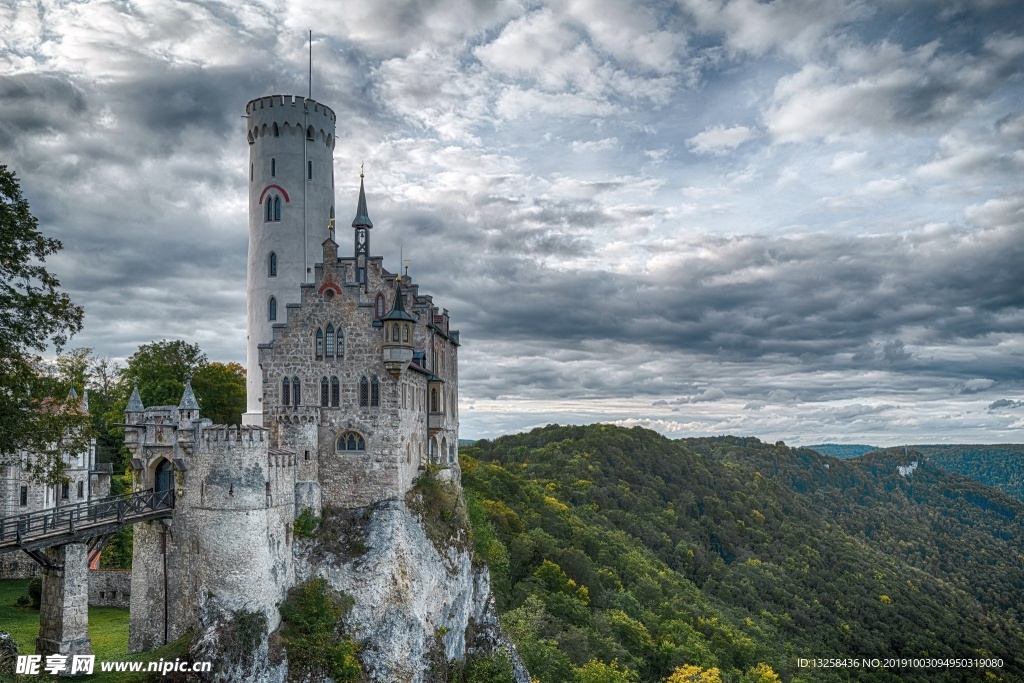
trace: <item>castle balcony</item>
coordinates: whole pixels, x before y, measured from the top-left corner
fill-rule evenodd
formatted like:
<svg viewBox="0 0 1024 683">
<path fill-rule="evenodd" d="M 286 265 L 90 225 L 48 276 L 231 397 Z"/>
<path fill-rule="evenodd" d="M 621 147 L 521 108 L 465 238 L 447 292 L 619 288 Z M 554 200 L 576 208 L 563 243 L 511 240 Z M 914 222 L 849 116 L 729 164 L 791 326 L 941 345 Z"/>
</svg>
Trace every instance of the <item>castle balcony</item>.
<svg viewBox="0 0 1024 683">
<path fill-rule="evenodd" d="M 445 415 L 443 412 L 428 412 L 427 418 L 428 432 L 430 436 L 433 436 L 444 429 Z"/>
</svg>

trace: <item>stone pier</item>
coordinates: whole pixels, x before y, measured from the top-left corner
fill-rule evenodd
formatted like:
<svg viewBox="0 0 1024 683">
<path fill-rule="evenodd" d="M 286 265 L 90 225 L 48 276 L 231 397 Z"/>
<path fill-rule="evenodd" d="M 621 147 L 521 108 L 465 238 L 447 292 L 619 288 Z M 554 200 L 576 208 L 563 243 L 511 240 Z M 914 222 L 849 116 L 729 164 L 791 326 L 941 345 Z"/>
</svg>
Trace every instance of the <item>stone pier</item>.
<svg viewBox="0 0 1024 683">
<path fill-rule="evenodd" d="M 36 642 L 36 654 L 45 656 L 52 654 L 74 655 L 91 654 L 91 643 L 88 633 L 88 599 L 89 577 L 87 563 L 87 546 L 81 542 L 48 548 L 44 551 L 55 564 L 63 565 L 63 569 L 43 567 L 39 635 Z"/>
</svg>

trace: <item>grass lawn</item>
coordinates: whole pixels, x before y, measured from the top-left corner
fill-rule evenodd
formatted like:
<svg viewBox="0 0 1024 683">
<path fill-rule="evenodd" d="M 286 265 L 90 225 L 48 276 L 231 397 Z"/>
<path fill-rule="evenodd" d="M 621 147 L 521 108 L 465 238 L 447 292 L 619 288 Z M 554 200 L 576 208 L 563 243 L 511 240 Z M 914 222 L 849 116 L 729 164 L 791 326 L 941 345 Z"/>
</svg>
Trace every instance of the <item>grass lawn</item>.
<svg viewBox="0 0 1024 683">
<path fill-rule="evenodd" d="M 135 655 L 128 655 L 128 631 L 129 613 L 128 609 L 109 607 L 89 607 L 89 635 L 92 641 L 92 650 L 97 662 L 95 675 L 74 680 L 116 683 L 132 683 L 146 680 L 147 673 L 99 673 L 99 661 L 150 661 L 162 658 L 170 660 L 183 655 L 187 645 L 181 640 L 154 651 Z M 20 654 L 31 654 L 35 652 L 35 642 L 39 629 L 39 611 L 29 607 L 21 607 L 16 604 L 18 597 L 27 594 L 28 580 L 15 579 L 11 580 L 0 580 L 0 630 L 9 632 L 15 640 Z M 37 681 L 52 680 L 51 676 L 35 676 L 7 677 L 0 673 L 0 681 Z"/>
</svg>

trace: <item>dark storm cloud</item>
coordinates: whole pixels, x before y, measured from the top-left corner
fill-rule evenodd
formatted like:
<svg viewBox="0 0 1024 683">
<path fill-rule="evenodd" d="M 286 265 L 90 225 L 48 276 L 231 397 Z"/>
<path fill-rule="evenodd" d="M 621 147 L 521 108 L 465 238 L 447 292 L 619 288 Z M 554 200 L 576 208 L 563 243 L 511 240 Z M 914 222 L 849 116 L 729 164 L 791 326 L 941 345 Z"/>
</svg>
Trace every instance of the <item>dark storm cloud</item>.
<svg viewBox="0 0 1024 683">
<path fill-rule="evenodd" d="M 66 129 L 68 120 L 80 117 L 86 109 L 86 99 L 82 92 L 71 83 L 57 74 L 26 74 L 22 73 L 0 77 L 0 150 L 6 151 L 15 146 L 24 135 L 53 135 Z"/>
</svg>

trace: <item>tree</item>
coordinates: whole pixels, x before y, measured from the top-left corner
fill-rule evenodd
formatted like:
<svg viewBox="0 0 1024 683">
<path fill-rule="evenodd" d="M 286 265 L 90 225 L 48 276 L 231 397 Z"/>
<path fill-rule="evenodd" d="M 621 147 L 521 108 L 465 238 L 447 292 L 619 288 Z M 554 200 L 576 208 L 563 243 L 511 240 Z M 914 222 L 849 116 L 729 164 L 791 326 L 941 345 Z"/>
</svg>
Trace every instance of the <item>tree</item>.
<svg viewBox="0 0 1024 683">
<path fill-rule="evenodd" d="M 59 280 L 44 267 L 45 258 L 63 248 L 59 239 L 43 237 L 22 193 L 15 174 L 0 164 L 0 458 L 9 462 L 23 452 L 32 454 L 26 465 L 30 476 L 55 484 L 63 479 L 63 454 L 79 450 L 88 443 L 87 416 L 77 409 L 76 402 L 48 395 L 39 354 L 52 345 L 59 351 L 73 334 L 81 330 L 83 313 L 60 288 Z"/>
<path fill-rule="evenodd" d="M 212 420 L 216 424 L 240 424 L 242 414 L 246 408 L 246 377 L 245 370 L 239 363 L 231 362 L 226 364 L 210 362 L 197 370 L 192 380 L 192 385 L 200 405 L 201 415 Z"/>
</svg>

